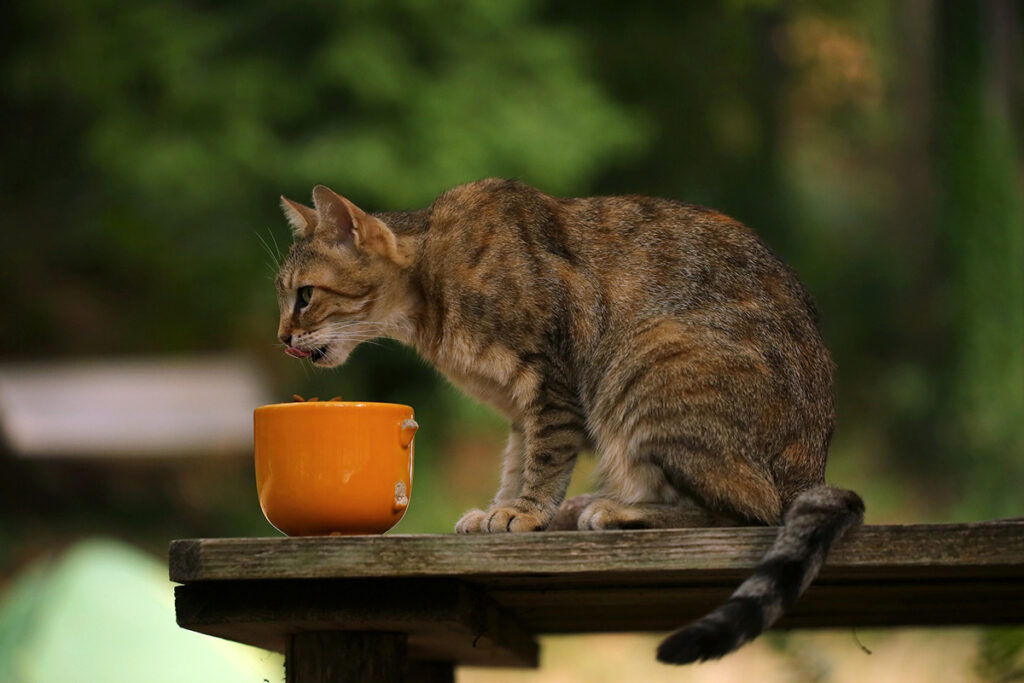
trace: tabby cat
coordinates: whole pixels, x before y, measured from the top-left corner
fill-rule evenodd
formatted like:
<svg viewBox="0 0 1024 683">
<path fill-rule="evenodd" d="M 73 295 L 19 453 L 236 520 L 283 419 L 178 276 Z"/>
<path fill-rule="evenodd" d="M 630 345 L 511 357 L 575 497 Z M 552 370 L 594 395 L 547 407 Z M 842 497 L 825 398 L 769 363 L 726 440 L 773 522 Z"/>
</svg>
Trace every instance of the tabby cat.
<svg viewBox="0 0 1024 683">
<path fill-rule="evenodd" d="M 729 524 L 782 524 L 777 540 L 756 570 L 720 608 L 669 636 L 657 650 L 662 662 L 681 663 L 721 657 L 769 627 L 815 577 L 831 544 L 862 518 L 863 504 L 857 494 L 824 485 L 824 468 L 834 420 L 831 360 L 818 332 L 814 304 L 797 278 L 754 233 L 731 218 L 702 207 L 644 196 L 557 198 L 514 180 L 488 179 L 449 189 L 424 210 L 369 214 L 323 185 L 313 189 L 313 208 L 281 198 L 296 238 L 276 280 L 281 316 L 278 334 L 288 353 L 325 367 L 341 365 L 360 342 L 386 336 L 413 346 L 460 388 L 506 415 L 511 423 L 499 490 L 488 509 L 468 511 L 454 527 L 458 533 L 527 532 L 549 528 L 624 529 Z M 588 448 L 599 453 L 600 492 L 562 503 L 577 454 Z"/>
</svg>

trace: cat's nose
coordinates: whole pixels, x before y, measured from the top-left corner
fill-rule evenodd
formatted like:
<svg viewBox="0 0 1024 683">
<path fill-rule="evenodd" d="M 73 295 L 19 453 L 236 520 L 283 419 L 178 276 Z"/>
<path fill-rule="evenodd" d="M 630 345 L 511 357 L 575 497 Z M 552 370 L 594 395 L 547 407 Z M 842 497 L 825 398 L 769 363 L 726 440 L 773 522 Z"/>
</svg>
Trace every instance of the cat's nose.
<svg viewBox="0 0 1024 683">
<path fill-rule="evenodd" d="M 279 336 L 279 338 L 285 345 L 290 347 L 291 345 L 291 335 L 285 335 L 283 334 Z"/>
</svg>

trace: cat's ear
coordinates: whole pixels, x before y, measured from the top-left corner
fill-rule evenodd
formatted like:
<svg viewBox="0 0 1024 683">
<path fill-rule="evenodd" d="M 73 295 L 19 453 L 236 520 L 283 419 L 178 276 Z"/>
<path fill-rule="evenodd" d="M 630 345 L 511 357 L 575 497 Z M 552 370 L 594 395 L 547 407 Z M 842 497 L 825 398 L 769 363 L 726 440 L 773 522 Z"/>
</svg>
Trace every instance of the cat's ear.
<svg viewBox="0 0 1024 683">
<path fill-rule="evenodd" d="M 350 201 L 323 185 L 317 185 L 312 192 L 318 218 L 317 232 L 324 232 L 333 239 L 352 244 L 356 249 L 388 259 L 403 267 L 410 265 L 411 259 L 400 251 L 395 235 L 383 221 L 363 211 Z"/>
<path fill-rule="evenodd" d="M 292 229 L 294 237 L 308 237 L 312 235 L 316 227 L 318 220 L 316 210 L 281 196 L 281 205 L 285 216 Z"/>
<path fill-rule="evenodd" d="M 313 200 L 317 215 L 319 231 L 327 237 L 346 243 L 355 241 L 356 233 L 357 213 L 363 213 L 353 204 L 324 185 L 317 185 L 313 190 Z"/>
</svg>

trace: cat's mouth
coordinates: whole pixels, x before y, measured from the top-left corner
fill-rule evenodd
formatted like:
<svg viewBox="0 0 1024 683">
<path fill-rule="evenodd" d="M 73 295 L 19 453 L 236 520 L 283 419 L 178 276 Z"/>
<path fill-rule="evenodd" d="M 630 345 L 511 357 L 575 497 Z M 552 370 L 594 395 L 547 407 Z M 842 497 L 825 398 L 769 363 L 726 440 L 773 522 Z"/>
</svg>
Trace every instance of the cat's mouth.
<svg viewBox="0 0 1024 683">
<path fill-rule="evenodd" d="M 327 345 L 310 350 L 306 350 L 295 347 L 288 347 L 284 350 L 286 354 L 296 358 L 308 358 L 315 363 L 322 361 L 328 354 L 328 347 Z"/>
</svg>

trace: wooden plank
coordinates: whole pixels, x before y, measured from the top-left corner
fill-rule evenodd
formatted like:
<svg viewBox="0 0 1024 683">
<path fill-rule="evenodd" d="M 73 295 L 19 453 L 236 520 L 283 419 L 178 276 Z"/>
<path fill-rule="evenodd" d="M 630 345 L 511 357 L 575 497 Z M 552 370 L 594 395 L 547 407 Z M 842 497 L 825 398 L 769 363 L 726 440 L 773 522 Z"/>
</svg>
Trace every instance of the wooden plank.
<svg viewBox="0 0 1024 683">
<path fill-rule="evenodd" d="M 815 583 L 778 624 L 778 628 L 804 628 L 1015 624 L 1024 622 L 1024 580 L 1018 580 L 858 582 L 850 583 Z M 528 628 L 539 634 L 601 632 L 665 631 L 676 628 L 705 614 L 726 599 L 737 586 L 693 585 L 566 587 L 533 590 L 523 587 L 511 590 L 498 588 L 489 593 Z"/>
<path fill-rule="evenodd" d="M 768 526 L 735 528 L 480 535 L 435 535 L 181 540 L 173 542 L 170 549 L 170 578 L 177 581 L 382 577 L 453 577 L 466 578 L 572 576 L 576 580 L 657 580 L 686 573 L 692 580 L 731 580 L 744 575 L 762 557 L 778 531 Z M 1020 571 L 1024 563 L 1024 520 L 967 524 L 868 526 L 856 529 L 833 550 L 821 578 L 916 578 L 997 577 Z"/>
<path fill-rule="evenodd" d="M 649 586 L 551 587 L 540 590 L 495 588 L 490 594 L 500 609 L 466 607 L 480 599 L 465 597 L 480 594 L 462 586 L 454 597 L 454 581 L 423 579 L 280 580 L 195 583 L 175 589 L 179 624 L 192 630 L 280 652 L 291 633 L 332 629 L 407 632 L 410 658 L 482 666 L 534 666 L 537 648 L 527 632 L 542 634 L 608 632 L 670 631 L 704 614 L 726 598 L 736 586 L 710 584 Z M 1024 576 L 1014 580 L 853 582 L 814 584 L 779 624 L 778 628 L 816 628 L 1008 624 L 1024 622 Z"/>
<path fill-rule="evenodd" d="M 410 659 L 444 662 L 480 666 L 536 666 L 537 648 L 531 634 L 670 630 L 704 614 L 730 594 L 768 548 L 777 530 L 765 528 L 714 529 L 466 536 L 238 539 L 178 541 L 171 546 L 171 578 L 187 583 L 175 589 L 179 624 L 186 628 L 273 650 L 283 650 L 291 633 L 332 630 L 406 633 Z M 1024 519 L 997 523 L 863 527 L 838 544 L 818 579 L 779 624 L 780 628 L 997 624 L 1024 623 Z"/>
<path fill-rule="evenodd" d="M 414 580 L 357 579 L 349 581 L 310 580 L 290 581 L 205 582 L 176 587 L 175 600 L 178 625 L 191 630 L 283 653 L 291 633 L 331 631 L 391 632 L 407 634 L 409 659 L 491 666 L 536 667 L 539 651 L 531 633 L 503 608 L 476 589 L 452 580 L 436 579 Z"/>
<path fill-rule="evenodd" d="M 398 633 L 369 633 L 334 631 L 297 633 L 289 638 L 285 661 L 286 683 L 335 683 L 342 681 L 385 683 L 403 683 L 405 679 L 405 635 Z"/>
</svg>

